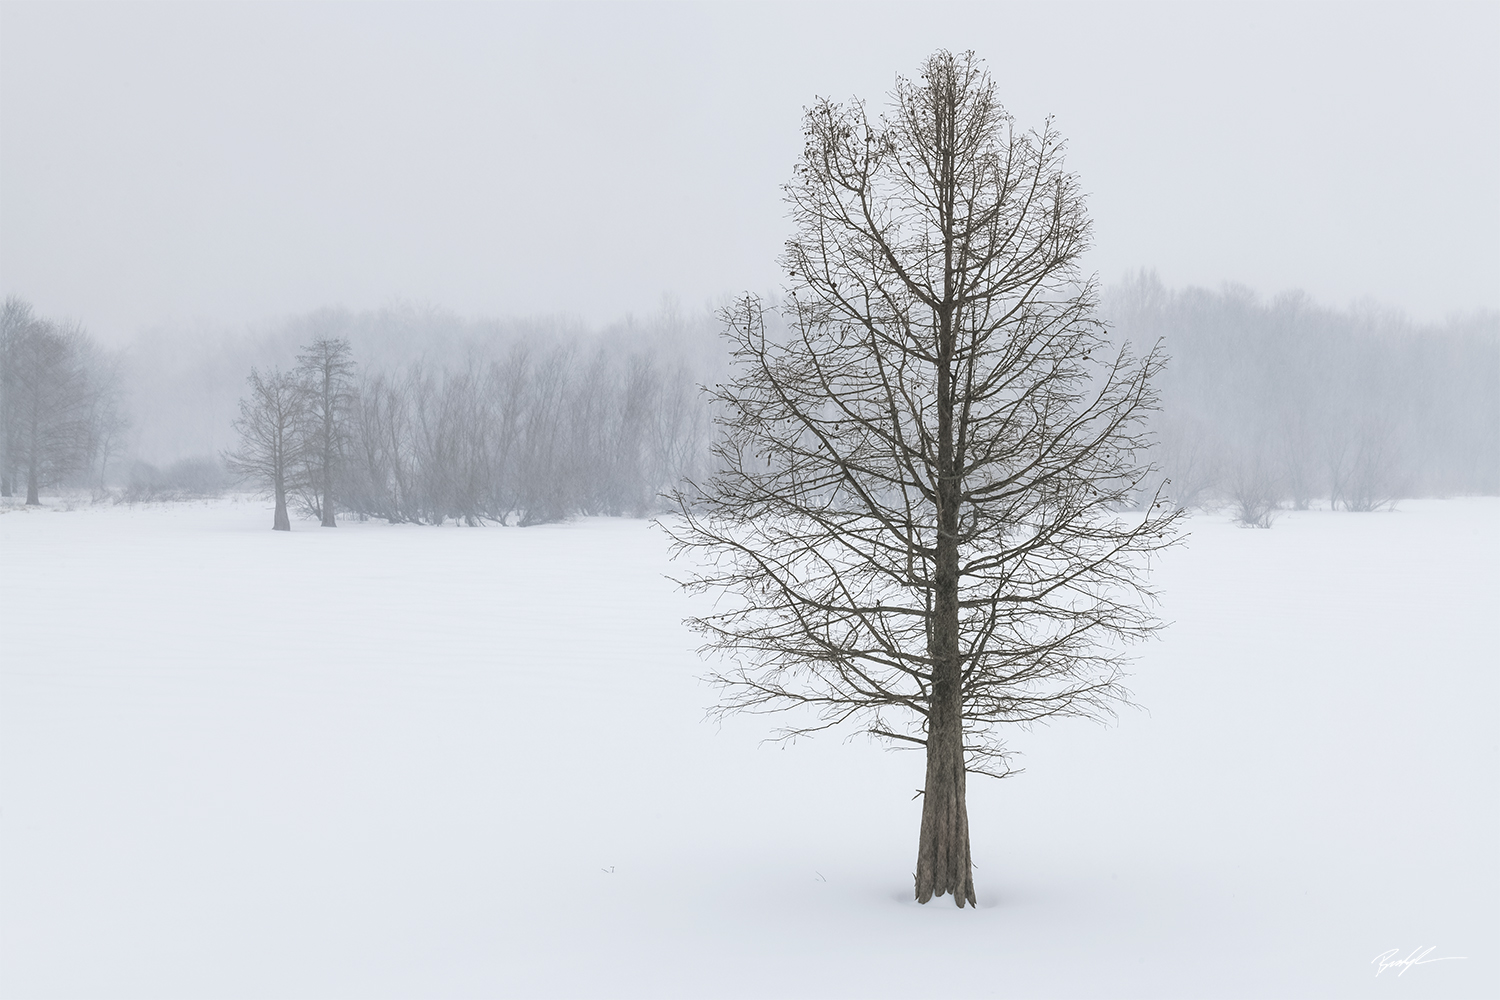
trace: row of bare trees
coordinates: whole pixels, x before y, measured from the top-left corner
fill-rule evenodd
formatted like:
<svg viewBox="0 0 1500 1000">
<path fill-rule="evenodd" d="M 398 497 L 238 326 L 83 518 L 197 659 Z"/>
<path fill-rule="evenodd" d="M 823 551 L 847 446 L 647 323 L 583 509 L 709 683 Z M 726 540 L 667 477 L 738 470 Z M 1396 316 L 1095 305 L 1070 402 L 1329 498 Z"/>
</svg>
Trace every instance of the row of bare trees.
<svg viewBox="0 0 1500 1000">
<path fill-rule="evenodd" d="M 240 436 L 240 448 L 223 456 L 225 466 L 232 474 L 261 485 L 274 499 L 273 530 L 290 530 L 288 499 L 328 527 L 336 527 L 336 514 L 349 469 L 351 417 L 358 407 L 356 367 L 347 339 L 321 336 L 302 348 L 294 370 L 252 370 L 248 380 L 251 393 L 240 401 L 240 415 L 233 423 Z"/>
<path fill-rule="evenodd" d="M 544 523 L 578 515 L 641 515 L 658 508 L 660 495 L 694 470 L 706 455 L 707 413 L 687 366 L 662 362 L 654 353 L 602 347 L 590 353 L 567 343 L 543 348 L 518 342 L 501 358 L 442 368 L 418 362 L 387 372 L 358 372 L 347 339 L 325 336 L 305 347 L 294 370 L 252 371 L 236 424 L 241 447 L 223 457 L 231 472 L 261 485 L 277 500 L 273 528 L 289 530 L 288 503 L 334 527 L 339 512 L 397 523 Z"/>
<path fill-rule="evenodd" d="M 76 325 L 60 324 L 37 316 L 29 303 L 12 295 L 0 307 L 0 496 L 9 497 L 24 485 L 27 505 L 40 504 L 40 490 L 64 484 L 86 483 L 101 488 L 109 460 L 120 451 L 127 422 L 122 411 L 120 374 L 117 359 L 104 352 Z"/>
<path fill-rule="evenodd" d="M 393 521 L 438 524 L 450 519 L 469 524 L 513 519 L 523 525 L 559 520 L 572 515 L 641 515 L 656 508 L 660 494 L 694 469 L 704 454 L 707 417 L 689 374 L 679 366 L 666 366 L 650 354 L 599 351 L 585 357 L 578 348 L 559 345 L 543 350 L 517 344 L 502 360 L 438 371 L 416 363 L 401 371 L 365 379 L 351 419 L 347 503 L 357 513 Z"/>
<path fill-rule="evenodd" d="M 1243 289 L 1169 291 L 1153 275 L 1144 274 L 1111 290 L 1105 308 L 1116 334 L 1136 340 L 1162 338 L 1172 360 L 1161 378 L 1162 409 L 1153 422 L 1161 447 L 1158 455 L 1174 499 L 1188 506 L 1227 509 L 1245 525 L 1268 526 L 1279 511 L 1325 503 L 1337 510 L 1368 511 L 1384 508 L 1405 497 L 1500 493 L 1500 315 L 1476 315 L 1425 327 L 1374 309 L 1332 310 L 1295 293 L 1267 301 Z"/>
</svg>

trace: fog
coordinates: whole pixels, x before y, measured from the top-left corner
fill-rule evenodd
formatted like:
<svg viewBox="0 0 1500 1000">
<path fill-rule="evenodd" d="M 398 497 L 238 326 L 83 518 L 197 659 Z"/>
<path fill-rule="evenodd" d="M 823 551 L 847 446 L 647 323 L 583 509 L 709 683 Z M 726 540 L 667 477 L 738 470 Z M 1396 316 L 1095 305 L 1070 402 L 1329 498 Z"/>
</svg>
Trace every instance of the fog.
<svg viewBox="0 0 1500 1000">
<path fill-rule="evenodd" d="M 819 95 L 882 102 L 897 73 L 910 74 L 935 47 L 973 48 L 986 58 L 1009 108 L 1026 127 L 1053 115 L 1091 198 L 1096 247 L 1090 264 L 1108 284 L 1151 266 L 1168 287 L 1242 285 L 1268 297 L 1296 288 L 1333 307 L 1368 298 L 1425 322 L 1500 304 L 1500 71 L 1494 58 L 1500 13 L 1494 5 L 109 5 L 5 4 L 0 14 L 0 288 L 116 347 L 154 330 L 209 340 L 328 307 L 367 313 L 398 303 L 430 304 L 469 319 L 562 316 L 596 329 L 654 311 L 668 294 L 691 310 L 744 290 L 777 291 L 776 255 L 789 230 L 779 191 L 801 146 L 801 109 Z"/>
<path fill-rule="evenodd" d="M 1159 381 L 1160 409 L 1152 415 L 1156 461 L 1169 495 L 1181 505 L 1228 510 L 1240 525 L 1269 528 L 1284 507 L 1300 511 L 1324 503 L 1338 511 L 1384 510 L 1403 498 L 1500 493 L 1500 313 L 1478 313 L 1437 324 L 1415 324 L 1398 312 L 1371 307 L 1333 310 L 1294 292 L 1267 300 L 1242 287 L 1168 289 L 1150 272 L 1108 288 L 1103 309 L 1117 339 L 1163 344 L 1170 359 Z"/>
<path fill-rule="evenodd" d="M 1500 520 L 1500 4 L 65 4 L 0 5 L 0 866 L 0 994 L 7 996 L 918 996 L 940 975 L 954 996 L 1387 996 L 1394 978 L 1429 996 L 1498 995 L 1500 789 L 1493 640 Z M 803 114 L 820 96 L 884 107 L 893 82 L 941 49 L 977 51 L 1019 127 L 1060 132 L 1083 192 L 1029 139 L 902 197 L 1006 183 L 967 243 L 949 225 L 909 230 L 879 186 L 955 145 L 902 144 L 853 116 Z M 942 55 L 909 121 L 977 121 L 1002 134 L 985 75 Z M 830 171 L 799 189 L 801 240 L 847 209 L 832 265 L 777 262 L 795 228 L 782 192 L 806 147 L 802 178 L 843 160 L 882 171 Z M 974 723 L 1008 723 L 1029 776 L 971 785 Z M 748 716 L 715 724 L 703 653 L 780 670 L 739 676 Z M 766 691 L 833 726 L 813 738 L 774 742 Z M 943 278 L 923 293 L 872 295 L 860 263 Z M 967 875 L 935 888 L 977 908 L 926 907 L 935 854 Z M 833 191 L 878 191 L 872 210 L 836 208 Z M 721 336 L 734 303 L 744 304 L 740 345 Z"/>
</svg>

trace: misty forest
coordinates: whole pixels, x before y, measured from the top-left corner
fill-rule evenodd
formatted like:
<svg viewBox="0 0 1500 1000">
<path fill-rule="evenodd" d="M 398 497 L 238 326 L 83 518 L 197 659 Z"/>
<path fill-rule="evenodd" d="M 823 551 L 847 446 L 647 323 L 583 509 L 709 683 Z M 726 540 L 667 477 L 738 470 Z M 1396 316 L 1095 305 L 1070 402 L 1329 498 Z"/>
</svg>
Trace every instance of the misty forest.
<svg viewBox="0 0 1500 1000">
<path fill-rule="evenodd" d="M 292 509 L 321 522 L 325 487 L 315 465 L 330 464 L 333 514 L 423 524 L 535 524 L 591 515 L 642 517 L 662 511 L 666 492 L 705 468 L 712 439 L 710 401 L 702 392 L 730 370 L 717 308 L 690 315 L 671 302 L 654 315 L 591 331 L 565 321 L 467 321 L 438 309 L 397 306 L 360 315 L 332 308 L 222 340 L 158 331 L 119 351 L 100 348 L 78 324 L 41 318 L 25 300 L 13 295 L 3 305 L 3 495 L 37 503 L 40 491 L 106 503 L 214 496 L 234 489 L 275 489 L 253 456 L 266 446 L 255 430 L 270 386 L 284 382 L 296 401 L 285 417 L 284 490 Z M 1477 314 L 1425 325 L 1375 306 L 1336 309 L 1292 291 L 1267 300 L 1241 287 L 1168 289 L 1149 271 L 1103 291 L 1100 312 L 1113 338 L 1161 346 L 1169 361 L 1158 381 L 1162 404 L 1149 420 L 1166 494 L 1185 508 L 1227 512 L 1242 524 L 1269 528 L 1281 510 L 1376 511 L 1408 498 L 1500 494 L 1500 314 Z M 339 345 L 343 366 L 329 411 L 333 437 L 318 449 L 304 403 L 310 369 L 298 359 L 316 344 Z"/>
<path fill-rule="evenodd" d="M 1340 299 L 1229 273 L 1207 284 L 1150 263 L 1100 272 L 1093 189 L 1057 121 L 1008 106 L 1006 64 L 940 46 L 861 99 L 802 95 L 796 158 L 781 165 L 776 287 L 749 273 L 693 300 L 644 293 L 599 319 L 565 300 L 508 311 L 434 299 L 326 297 L 267 315 L 138 323 L 128 338 L 91 331 L 86 304 L 32 291 L 10 266 L 0 309 L 0 798 L 0 996 L 1107 996 L 1372 996 L 1398 978 L 1431 996 L 1479 996 L 1500 983 L 1493 615 L 1500 550 L 1500 313 L 1490 304 L 1410 311 L 1367 294 Z"/>
</svg>

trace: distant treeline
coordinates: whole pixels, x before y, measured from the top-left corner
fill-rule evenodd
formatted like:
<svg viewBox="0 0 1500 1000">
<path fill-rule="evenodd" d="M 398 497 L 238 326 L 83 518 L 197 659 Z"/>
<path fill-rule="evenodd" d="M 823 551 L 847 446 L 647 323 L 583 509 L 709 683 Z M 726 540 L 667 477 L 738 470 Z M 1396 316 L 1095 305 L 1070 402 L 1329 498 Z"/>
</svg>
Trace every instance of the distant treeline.
<svg viewBox="0 0 1500 1000">
<path fill-rule="evenodd" d="M 121 451 L 128 422 L 123 413 L 118 357 L 102 350 L 78 325 L 61 323 L 37 316 L 29 303 L 11 295 L 0 306 L 0 497 L 24 491 L 27 504 L 38 504 L 40 491 L 61 485 L 103 487 L 105 473 L 111 459 Z"/>
<path fill-rule="evenodd" d="M 430 524 L 454 521 L 535 524 L 580 515 L 642 516 L 658 509 L 658 496 L 697 469 L 706 455 L 709 425 L 694 375 L 682 362 L 627 348 L 599 347 L 587 354 L 576 347 L 516 345 L 500 361 L 436 370 L 419 362 L 397 371 L 366 374 L 357 385 L 349 413 L 341 506 L 361 516 Z"/>
<path fill-rule="evenodd" d="M 1169 495 L 1186 506 L 1230 508 L 1245 523 L 1265 524 L 1283 507 L 1302 509 L 1319 501 L 1349 511 L 1371 511 L 1410 497 L 1500 493 L 1500 315 L 1488 313 L 1435 325 L 1414 325 L 1400 316 L 1369 309 L 1336 310 L 1316 305 L 1300 293 L 1265 301 L 1243 289 L 1168 291 L 1153 275 L 1144 275 L 1109 290 L 1103 308 L 1116 335 L 1141 343 L 1163 338 L 1171 359 L 1161 381 L 1162 408 L 1154 424 L 1160 441 L 1157 461 L 1170 481 Z"/>
<path fill-rule="evenodd" d="M 110 486 L 117 500 L 167 498 L 212 492 L 230 481 L 222 458 L 237 451 L 236 405 L 256 395 L 247 371 L 304 393 L 307 373 L 295 369 L 300 344 L 343 342 L 350 365 L 346 386 L 325 402 L 334 419 L 324 437 L 335 513 L 417 523 L 539 523 L 581 514 L 637 515 L 655 510 L 658 495 L 683 477 L 705 472 L 712 426 L 697 385 L 717 381 L 730 364 L 709 309 L 685 317 L 673 309 L 594 332 L 566 322 L 464 320 L 441 310 L 397 307 L 365 313 L 321 309 L 251 335 L 149 335 L 122 353 L 102 351 L 81 329 L 36 317 L 25 301 L 7 299 L 0 345 L 0 485 L 4 492 Z M 1374 309 L 1332 309 L 1295 294 L 1264 300 L 1245 290 L 1171 290 L 1145 274 L 1106 291 L 1101 310 L 1117 336 L 1145 344 L 1163 338 L 1171 359 L 1162 378 L 1155 459 L 1179 504 L 1231 510 L 1248 523 L 1268 523 L 1278 509 L 1324 504 L 1347 510 L 1371 510 L 1407 497 L 1500 493 L 1500 315 L 1492 313 L 1423 326 Z M 322 485 L 312 480 L 304 447 L 293 440 L 286 484 L 292 504 L 322 517 Z"/>
<path fill-rule="evenodd" d="M 224 456 L 229 470 L 264 487 L 277 499 L 276 527 L 290 527 L 283 513 L 287 502 L 331 525 L 339 514 L 421 524 L 544 523 L 581 515 L 643 516 L 659 509 L 659 496 L 699 469 L 706 456 L 710 424 L 695 372 L 682 352 L 666 356 L 648 338 L 626 335 L 592 344 L 518 340 L 493 359 L 473 355 L 452 366 L 422 360 L 387 369 L 363 368 L 346 338 L 324 335 L 303 346 L 294 369 L 252 369 L 236 426 L 241 444 Z"/>
</svg>

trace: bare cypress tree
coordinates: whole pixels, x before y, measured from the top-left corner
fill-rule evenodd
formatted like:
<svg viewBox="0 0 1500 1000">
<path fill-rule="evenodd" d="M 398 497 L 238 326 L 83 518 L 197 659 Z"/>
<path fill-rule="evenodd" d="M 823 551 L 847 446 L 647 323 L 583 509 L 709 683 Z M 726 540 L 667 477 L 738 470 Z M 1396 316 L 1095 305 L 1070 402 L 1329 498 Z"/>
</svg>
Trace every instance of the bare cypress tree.
<svg viewBox="0 0 1500 1000">
<path fill-rule="evenodd" d="M 974 56 L 938 52 L 925 63 L 919 81 L 898 80 L 888 117 L 871 122 L 862 105 L 817 104 L 806 113 L 806 148 L 786 193 L 797 229 L 782 258 L 790 278 L 785 337 L 771 336 L 761 302 L 749 297 L 724 315 L 737 366 L 731 380 L 711 391 L 721 432 L 713 451 L 720 470 L 704 484 L 676 495 L 679 519 L 669 524 L 678 555 L 694 555 L 699 568 L 684 584 L 730 598 L 693 623 L 722 657 L 720 712 L 811 709 L 782 735 L 808 733 L 855 720 L 878 737 L 925 748 L 926 774 L 915 883 L 918 901 L 952 892 L 956 904 L 975 903 L 966 801 L 966 775 L 1011 773 L 997 727 L 1068 715 L 1099 716 L 1121 697 L 1122 645 L 1157 630 L 1143 576 L 1149 554 L 1170 543 L 1178 514 L 1157 497 L 1145 510 L 1121 515 L 1151 471 L 1141 455 L 1161 355 L 1112 351 L 1094 314 L 1095 286 L 1078 273 L 1090 230 L 1077 180 L 1063 169 L 1063 144 L 1049 125 L 1040 132 L 1018 132 Z"/>
<path fill-rule="evenodd" d="M 354 364 L 349 343 L 345 338 L 321 337 L 303 348 L 303 353 L 298 355 L 296 373 L 301 383 L 304 396 L 306 421 L 303 442 L 303 457 L 308 464 L 306 485 L 308 505 L 320 518 L 322 527 L 336 527 L 335 485 L 341 472 L 347 448 L 349 419 L 354 402 Z"/>
<path fill-rule="evenodd" d="M 301 467 L 302 431 L 305 413 L 305 397 L 297 377 L 274 368 L 264 375 L 253 368 L 249 377 L 250 395 L 240 400 L 240 416 L 232 424 L 241 437 L 239 450 L 223 455 L 225 466 L 233 474 L 258 483 L 270 491 L 274 499 L 273 530 L 290 530 L 286 496 L 299 485 L 295 479 Z"/>
</svg>

